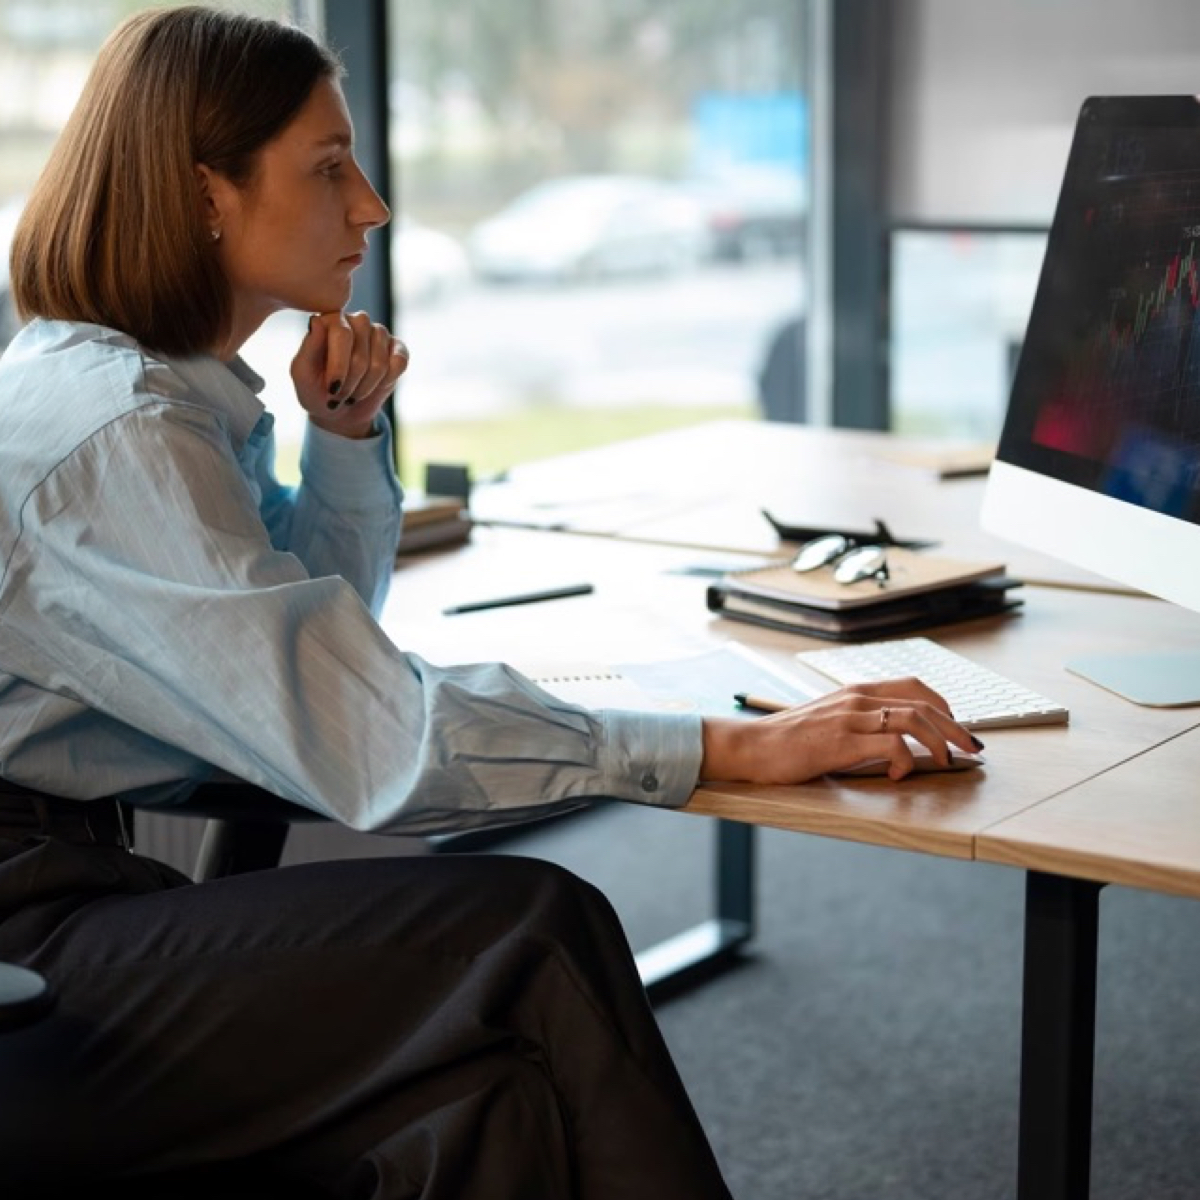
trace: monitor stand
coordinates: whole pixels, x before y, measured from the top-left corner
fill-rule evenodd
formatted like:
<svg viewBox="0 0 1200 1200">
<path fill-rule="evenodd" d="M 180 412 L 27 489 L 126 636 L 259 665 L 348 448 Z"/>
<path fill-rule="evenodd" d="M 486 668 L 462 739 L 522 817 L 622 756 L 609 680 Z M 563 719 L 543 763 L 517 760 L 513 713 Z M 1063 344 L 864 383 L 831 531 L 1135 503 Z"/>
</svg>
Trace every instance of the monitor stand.
<svg viewBox="0 0 1200 1200">
<path fill-rule="evenodd" d="M 1140 653 L 1085 656 L 1065 663 L 1067 669 L 1137 704 L 1154 707 L 1182 707 L 1200 704 L 1200 652 L 1177 652 L 1158 654 Z"/>
</svg>

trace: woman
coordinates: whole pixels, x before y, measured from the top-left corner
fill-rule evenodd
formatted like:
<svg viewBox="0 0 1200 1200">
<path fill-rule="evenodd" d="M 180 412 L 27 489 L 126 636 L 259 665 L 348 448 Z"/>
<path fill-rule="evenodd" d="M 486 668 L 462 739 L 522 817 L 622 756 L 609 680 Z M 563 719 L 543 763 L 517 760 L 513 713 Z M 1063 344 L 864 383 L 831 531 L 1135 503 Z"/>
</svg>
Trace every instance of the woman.
<svg viewBox="0 0 1200 1200">
<path fill-rule="evenodd" d="M 889 757 L 895 779 L 913 767 L 904 732 L 941 757 L 974 744 L 934 694 L 912 681 L 856 690 L 753 723 L 582 710 L 557 701 L 502 665 L 441 669 L 396 649 L 374 622 L 387 588 L 402 509 L 382 406 L 408 361 L 403 345 L 363 313 L 345 313 L 352 273 L 388 212 L 356 164 L 336 59 L 303 33 L 282 25 L 195 7 L 135 15 L 110 37 L 22 218 L 11 255 L 14 293 L 27 325 L 0 362 L 0 952 L 43 970 L 61 993 L 59 1014 L 33 1035 L 46 1045 L 32 1078 L 6 1072 L 0 1139 L 0 1176 L 89 1181 L 249 1161 L 347 1197 L 725 1197 L 725 1186 L 647 1008 L 619 924 L 590 887 L 547 865 L 483 858 L 329 863 L 193 885 L 158 863 L 121 852 L 115 797 L 144 806 L 179 803 L 201 783 L 232 775 L 360 830 L 418 832 L 511 821 L 605 797 L 678 807 L 702 777 L 796 782 L 874 755 Z M 286 307 L 313 314 L 290 371 L 309 426 L 297 490 L 274 480 L 271 426 L 239 349 L 268 315 Z"/>
</svg>

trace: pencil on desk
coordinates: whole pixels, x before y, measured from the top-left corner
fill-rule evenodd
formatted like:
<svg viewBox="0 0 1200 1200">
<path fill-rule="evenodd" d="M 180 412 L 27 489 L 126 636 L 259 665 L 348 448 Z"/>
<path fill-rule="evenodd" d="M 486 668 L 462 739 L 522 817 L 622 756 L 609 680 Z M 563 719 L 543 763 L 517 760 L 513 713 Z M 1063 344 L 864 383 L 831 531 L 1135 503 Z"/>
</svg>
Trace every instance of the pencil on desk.
<svg viewBox="0 0 1200 1200">
<path fill-rule="evenodd" d="M 766 698 L 757 697 L 747 693 L 734 693 L 734 701 L 743 709 L 767 713 L 782 711 L 793 706 L 787 703 Z"/>
<path fill-rule="evenodd" d="M 524 593 L 457 604 L 442 609 L 444 615 L 464 614 L 495 608 L 533 603 L 590 594 L 595 590 L 591 583 L 581 583 L 547 589 L 542 591 Z"/>
</svg>

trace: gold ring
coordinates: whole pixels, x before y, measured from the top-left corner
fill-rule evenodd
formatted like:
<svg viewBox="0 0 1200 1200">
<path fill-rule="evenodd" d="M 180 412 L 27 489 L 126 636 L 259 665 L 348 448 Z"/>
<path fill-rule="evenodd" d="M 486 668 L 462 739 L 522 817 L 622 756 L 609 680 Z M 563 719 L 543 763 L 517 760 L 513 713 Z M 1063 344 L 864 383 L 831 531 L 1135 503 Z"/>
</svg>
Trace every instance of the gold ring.
<svg viewBox="0 0 1200 1200">
<path fill-rule="evenodd" d="M 888 730 L 890 715 L 890 709 L 885 707 L 880 710 L 880 724 L 879 733 L 886 733 Z"/>
</svg>

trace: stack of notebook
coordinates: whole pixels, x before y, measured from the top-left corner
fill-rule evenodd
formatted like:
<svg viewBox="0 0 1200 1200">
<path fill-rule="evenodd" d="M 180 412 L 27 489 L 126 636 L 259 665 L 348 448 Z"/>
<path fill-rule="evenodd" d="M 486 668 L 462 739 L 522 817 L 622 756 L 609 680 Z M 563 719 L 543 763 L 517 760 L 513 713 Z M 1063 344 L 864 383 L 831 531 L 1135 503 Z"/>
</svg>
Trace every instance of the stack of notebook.
<svg viewBox="0 0 1200 1200">
<path fill-rule="evenodd" d="M 834 580 L 834 564 L 804 573 L 796 572 L 788 561 L 726 575 L 707 589 L 708 609 L 723 616 L 833 640 L 853 641 L 899 634 L 949 623 L 1014 611 L 1022 603 L 1010 594 L 1021 582 L 1007 575 L 1003 563 L 959 560 L 894 546 L 887 548 L 888 577 L 843 584 Z"/>
<path fill-rule="evenodd" d="M 468 507 L 461 498 L 420 493 L 410 493 L 405 496 L 402 530 L 397 550 L 397 556 L 437 547 L 462 543 L 469 538 L 473 523 Z"/>
</svg>

